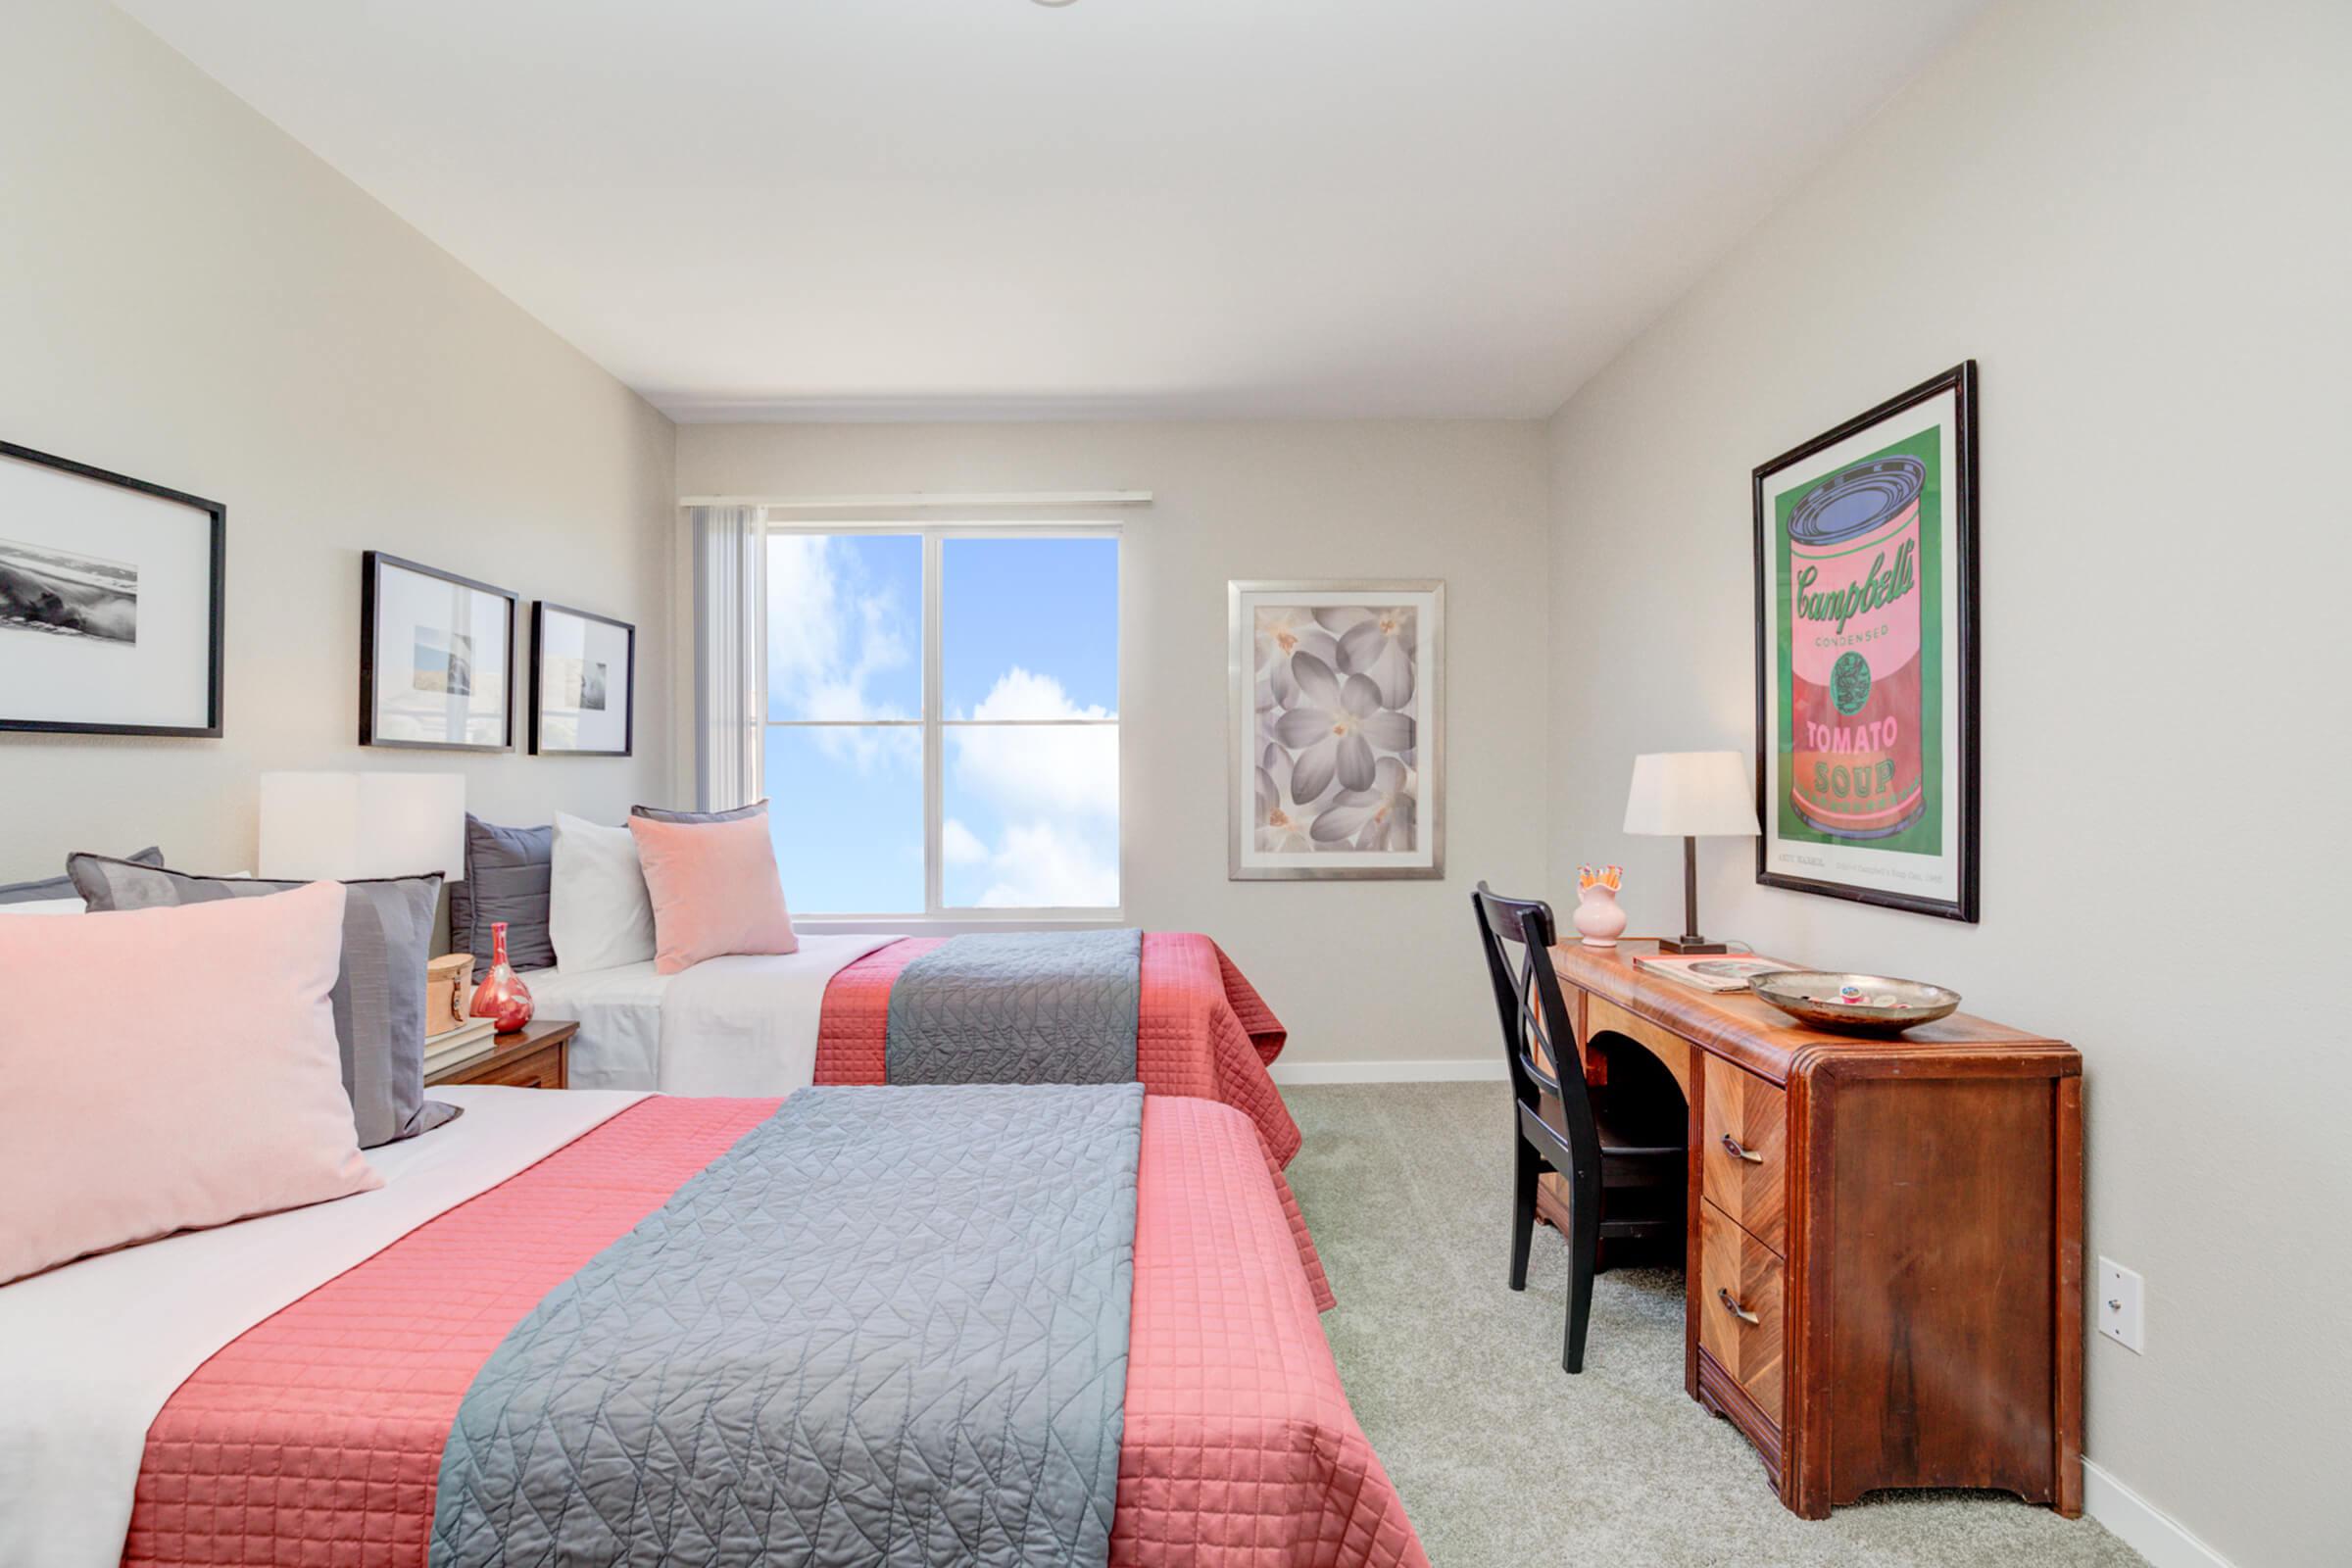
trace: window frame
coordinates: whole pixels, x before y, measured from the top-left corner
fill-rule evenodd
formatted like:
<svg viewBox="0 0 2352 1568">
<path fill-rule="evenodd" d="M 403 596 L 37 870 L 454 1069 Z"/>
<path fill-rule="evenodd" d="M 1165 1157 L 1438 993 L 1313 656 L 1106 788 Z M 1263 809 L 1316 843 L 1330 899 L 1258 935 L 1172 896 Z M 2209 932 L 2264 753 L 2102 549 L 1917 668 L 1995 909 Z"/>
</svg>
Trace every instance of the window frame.
<svg viewBox="0 0 2352 1568">
<path fill-rule="evenodd" d="M 827 520 L 796 515 L 786 520 L 762 514 L 762 563 L 766 538 L 781 535 L 825 536 L 856 534 L 919 537 L 921 542 L 922 714 L 915 719 L 774 719 L 766 692 L 767 625 L 761 623 L 760 755 L 762 768 L 770 729 L 919 729 L 923 740 L 922 785 L 925 907 L 920 911 L 796 914 L 795 926 L 814 933 L 882 934 L 913 927 L 948 933 L 960 928 L 1081 929 L 1127 926 L 1129 772 L 1125 727 L 1129 704 L 1126 647 L 1127 552 L 1121 524 L 1114 520 L 1086 521 Z M 944 545 L 947 540 L 1054 538 L 1108 538 L 1117 543 L 1114 616 L 1119 635 L 1116 714 L 1108 719 L 947 719 L 944 712 Z M 988 907 L 945 905 L 943 843 L 946 738 L 950 728 L 1107 727 L 1119 731 L 1118 906 Z"/>
</svg>

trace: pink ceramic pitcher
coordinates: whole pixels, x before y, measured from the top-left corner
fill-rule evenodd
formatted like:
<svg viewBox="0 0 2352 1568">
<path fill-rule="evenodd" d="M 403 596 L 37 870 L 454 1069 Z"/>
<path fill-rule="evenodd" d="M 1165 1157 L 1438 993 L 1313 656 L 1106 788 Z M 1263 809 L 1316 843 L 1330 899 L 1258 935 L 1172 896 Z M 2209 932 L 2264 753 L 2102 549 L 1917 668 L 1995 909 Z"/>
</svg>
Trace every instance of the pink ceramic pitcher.
<svg viewBox="0 0 2352 1568">
<path fill-rule="evenodd" d="M 1628 924 L 1628 914 L 1617 903 L 1616 896 L 1621 884 L 1622 868 L 1615 865 L 1597 867 L 1587 865 L 1579 869 L 1579 903 L 1572 919 L 1586 946 L 1612 949 Z"/>
</svg>

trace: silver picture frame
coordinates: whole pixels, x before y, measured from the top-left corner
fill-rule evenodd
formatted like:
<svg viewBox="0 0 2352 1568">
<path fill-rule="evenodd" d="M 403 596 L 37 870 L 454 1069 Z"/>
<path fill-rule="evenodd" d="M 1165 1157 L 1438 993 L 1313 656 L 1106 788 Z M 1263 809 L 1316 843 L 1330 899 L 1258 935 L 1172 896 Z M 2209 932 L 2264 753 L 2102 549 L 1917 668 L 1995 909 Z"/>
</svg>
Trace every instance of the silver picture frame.
<svg viewBox="0 0 2352 1568">
<path fill-rule="evenodd" d="M 1445 876 L 1445 580 L 1334 578 L 1330 579 L 1240 579 L 1228 581 L 1229 700 L 1227 760 L 1228 879 L 1234 881 L 1440 880 Z M 1331 707 L 1332 735 L 1304 745 L 1284 745 L 1282 735 L 1299 736 L 1318 694 L 1298 687 L 1297 658 L 1301 651 L 1317 659 L 1309 684 L 1355 699 Z M 1258 638 L 1260 612 L 1282 619 L 1262 649 Z M 1274 658 L 1284 660 L 1293 678 L 1277 691 Z M 1312 798 L 1300 803 L 1293 790 L 1302 774 Z M 1375 617 L 1379 633 L 1359 630 L 1365 616 Z M 1349 644 L 1347 656 L 1331 657 L 1344 637 Z"/>
</svg>

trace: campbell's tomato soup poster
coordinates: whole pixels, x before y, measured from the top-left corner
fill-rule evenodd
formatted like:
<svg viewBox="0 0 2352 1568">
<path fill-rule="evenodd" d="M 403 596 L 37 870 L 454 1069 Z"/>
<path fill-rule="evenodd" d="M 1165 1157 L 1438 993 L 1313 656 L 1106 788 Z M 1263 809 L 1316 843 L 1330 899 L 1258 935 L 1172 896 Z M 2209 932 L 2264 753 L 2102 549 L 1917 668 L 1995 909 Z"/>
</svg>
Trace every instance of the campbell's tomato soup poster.
<svg viewBox="0 0 2352 1568">
<path fill-rule="evenodd" d="M 1957 527 L 1962 406 L 1955 386 L 1759 470 L 1757 499 L 1763 538 L 1760 607 L 1767 672 L 1761 697 L 1765 879 L 1958 914 L 1966 886 L 1961 707 L 1963 540 Z"/>
</svg>

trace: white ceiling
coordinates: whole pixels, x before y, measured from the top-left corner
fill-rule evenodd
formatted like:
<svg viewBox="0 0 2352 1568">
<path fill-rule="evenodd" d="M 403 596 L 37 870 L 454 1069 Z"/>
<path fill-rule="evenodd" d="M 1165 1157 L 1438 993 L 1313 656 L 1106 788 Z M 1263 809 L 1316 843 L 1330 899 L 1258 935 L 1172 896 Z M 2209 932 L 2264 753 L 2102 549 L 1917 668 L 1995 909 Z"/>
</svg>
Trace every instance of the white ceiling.
<svg viewBox="0 0 2352 1568">
<path fill-rule="evenodd" d="M 1007 0 L 120 0 L 122 7 L 610 370 L 677 418 L 1544 416 L 1695 279 L 1961 26 L 1982 0 L 1087 0 L 1059 9 Z"/>
</svg>

